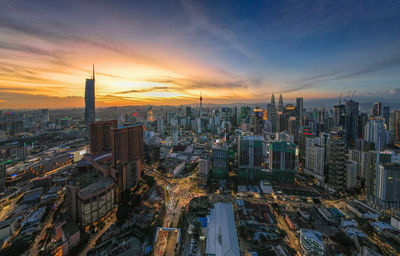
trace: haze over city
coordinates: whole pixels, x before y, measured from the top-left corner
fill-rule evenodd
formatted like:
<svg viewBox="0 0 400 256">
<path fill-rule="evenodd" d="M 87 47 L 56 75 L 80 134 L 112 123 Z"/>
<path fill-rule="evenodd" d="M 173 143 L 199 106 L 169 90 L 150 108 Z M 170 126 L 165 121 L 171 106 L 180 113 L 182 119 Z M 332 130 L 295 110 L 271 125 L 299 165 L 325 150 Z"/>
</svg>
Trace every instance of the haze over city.
<svg viewBox="0 0 400 256">
<path fill-rule="evenodd" d="M 146 105 L 175 105 L 196 103 L 201 90 L 206 103 L 262 103 L 273 93 L 282 93 L 294 103 L 294 98 L 300 94 L 308 100 L 337 99 L 341 93 L 346 96 L 349 90 L 356 90 L 356 95 L 363 101 L 373 101 L 382 96 L 395 103 L 400 95 L 400 54 L 399 50 L 400 36 L 400 3 L 396 1 L 256 1 L 247 2 L 237 1 L 98 1 L 0 1 L 0 108 L 42 108 L 84 107 L 82 84 L 85 78 L 90 76 L 91 66 L 95 62 L 97 74 L 96 93 L 97 106 Z"/>
<path fill-rule="evenodd" d="M 400 1 L 344 0 L 299 1 L 292 0 L 266 1 L 188 0 L 108 1 L 0 0 L 0 256 L 339 256 L 400 256 Z"/>
</svg>

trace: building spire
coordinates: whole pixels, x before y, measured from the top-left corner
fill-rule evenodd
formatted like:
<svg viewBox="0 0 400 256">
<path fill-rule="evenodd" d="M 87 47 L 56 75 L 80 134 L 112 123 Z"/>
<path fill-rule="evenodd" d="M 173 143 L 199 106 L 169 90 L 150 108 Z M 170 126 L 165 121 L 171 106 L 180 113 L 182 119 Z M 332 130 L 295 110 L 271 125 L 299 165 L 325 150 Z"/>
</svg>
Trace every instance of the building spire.
<svg viewBox="0 0 400 256">
<path fill-rule="evenodd" d="M 95 68 L 93 63 L 93 78 L 92 76 L 93 80 L 95 80 Z"/>
</svg>

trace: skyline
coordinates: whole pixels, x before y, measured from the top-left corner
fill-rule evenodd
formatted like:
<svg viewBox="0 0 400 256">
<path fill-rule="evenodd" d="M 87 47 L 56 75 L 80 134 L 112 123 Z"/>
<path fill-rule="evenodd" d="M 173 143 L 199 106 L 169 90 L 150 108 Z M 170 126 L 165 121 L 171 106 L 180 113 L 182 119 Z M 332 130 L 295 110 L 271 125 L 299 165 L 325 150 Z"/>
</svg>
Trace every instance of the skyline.
<svg viewBox="0 0 400 256">
<path fill-rule="evenodd" d="M 332 1 L 299 3 L 295 1 L 277 2 L 254 1 L 250 4 L 241 2 L 230 5 L 225 1 L 212 2 L 178 1 L 151 1 L 132 3 L 117 2 L 112 4 L 101 1 L 93 5 L 88 1 L 72 1 L 67 4 L 48 1 L 32 2 L 26 1 L 5 1 L 0 3 L 0 108 L 83 107 L 85 79 L 89 77 L 92 63 L 96 65 L 96 107 L 139 105 L 176 105 L 197 103 L 202 92 L 205 104 L 252 103 L 268 102 L 272 93 L 282 93 L 286 99 L 293 99 L 298 96 L 315 100 L 338 98 L 342 92 L 344 97 L 349 90 L 356 90 L 356 96 L 363 99 L 381 98 L 387 101 L 394 101 L 400 97 L 400 54 L 398 47 L 400 40 L 400 3 L 395 1 L 376 3 L 372 1 L 352 1 L 339 3 Z"/>
</svg>

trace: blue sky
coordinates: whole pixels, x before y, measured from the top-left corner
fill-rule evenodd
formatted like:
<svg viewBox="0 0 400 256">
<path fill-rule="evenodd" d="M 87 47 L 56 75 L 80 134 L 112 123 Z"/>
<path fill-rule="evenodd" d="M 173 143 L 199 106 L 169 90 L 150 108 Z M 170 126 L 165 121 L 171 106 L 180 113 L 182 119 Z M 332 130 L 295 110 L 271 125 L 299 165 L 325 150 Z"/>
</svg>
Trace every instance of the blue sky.
<svg viewBox="0 0 400 256">
<path fill-rule="evenodd" d="M 54 104 L 82 106 L 83 83 L 92 63 L 96 63 L 97 77 L 96 97 L 100 105 L 171 104 L 184 104 L 196 101 L 201 90 L 209 103 L 258 102 L 269 99 L 271 93 L 283 93 L 286 99 L 301 96 L 308 98 L 332 98 L 351 89 L 357 89 L 357 95 L 364 98 L 374 95 L 393 100 L 400 96 L 400 1 L 168 1 L 15 1 L 0 1 L 0 64 L 0 92 L 0 107 L 22 107 L 47 101 L 50 105 Z"/>
</svg>

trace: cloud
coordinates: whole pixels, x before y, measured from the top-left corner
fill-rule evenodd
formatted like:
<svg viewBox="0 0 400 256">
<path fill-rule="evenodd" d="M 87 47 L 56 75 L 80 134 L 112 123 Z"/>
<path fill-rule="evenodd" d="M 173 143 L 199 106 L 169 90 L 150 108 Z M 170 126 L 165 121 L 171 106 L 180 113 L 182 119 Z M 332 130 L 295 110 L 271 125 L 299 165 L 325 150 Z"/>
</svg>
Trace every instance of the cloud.
<svg viewBox="0 0 400 256">
<path fill-rule="evenodd" d="M 182 78 L 164 77 L 166 78 L 155 79 L 151 79 L 148 81 L 152 82 L 164 84 L 171 84 L 180 87 L 176 89 L 193 90 L 197 89 L 201 90 L 214 89 L 224 89 L 228 88 L 232 89 L 243 88 L 248 88 L 248 84 L 244 81 L 240 80 L 211 80 L 195 78 Z"/>
<path fill-rule="evenodd" d="M 156 91 L 167 91 L 173 88 L 166 86 L 154 86 L 154 87 L 143 89 L 134 89 L 126 91 L 117 92 L 117 94 L 122 94 L 139 93 L 146 93 Z"/>
<path fill-rule="evenodd" d="M 208 17 L 202 12 L 201 12 L 199 7 L 190 2 L 185 0 L 180 0 L 181 4 L 189 17 L 191 22 L 191 29 L 193 29 L 195 34 L 200 30 L 206 31 L 214 37 L 222 40 L 229 44 L 227 45 L 249 59 L 253 59 L 252 53 L 248 50 L 240 43 L 239 39 L 235 33 L 226 27 L 221 28 L 217 25 L 216 21 L 210 21 Z"/>
</svg>

